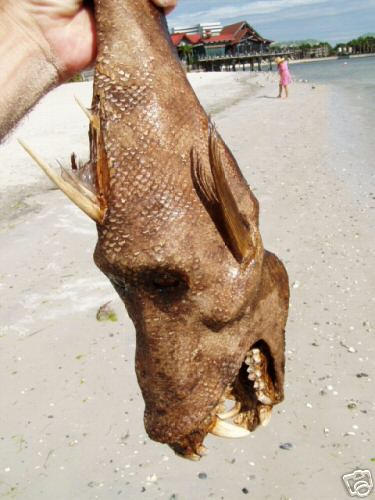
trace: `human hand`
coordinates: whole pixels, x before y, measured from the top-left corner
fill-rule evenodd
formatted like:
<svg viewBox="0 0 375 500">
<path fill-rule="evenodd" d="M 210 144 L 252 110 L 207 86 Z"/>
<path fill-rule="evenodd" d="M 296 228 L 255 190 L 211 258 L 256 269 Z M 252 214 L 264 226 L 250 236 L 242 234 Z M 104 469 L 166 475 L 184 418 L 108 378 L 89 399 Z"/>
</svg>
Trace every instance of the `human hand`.
<svg viewBox="0 0 375 500">
<path fill-rule="evenodd" d="M 57 67 L 60 80 L 64 81 L 88 66 L 96 59 L 96 33 L 92 5 L 90 1 L 77 0 L 5 0 L 5 7 L 15 22 L 20 25 L 29 36 L 40 45 L 46 56 L 53 60 Z M 152 0 L 156 5 L 165 9 L 167 13 L 175 7 L 177 0 Z"/>
</svg>

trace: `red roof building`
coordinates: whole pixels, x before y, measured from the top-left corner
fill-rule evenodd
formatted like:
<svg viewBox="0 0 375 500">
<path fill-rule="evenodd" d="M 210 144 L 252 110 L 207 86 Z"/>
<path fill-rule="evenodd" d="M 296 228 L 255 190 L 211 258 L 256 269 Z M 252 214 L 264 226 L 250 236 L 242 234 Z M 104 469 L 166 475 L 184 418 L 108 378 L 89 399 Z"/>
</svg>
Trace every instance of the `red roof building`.
<svg viewBox="0 0 375 500">
<path fill-rule="evenodd" d="M 264 38 L 253 28 L 245 21 L 242 21 L 237 23 L 230 25 L 224 27 L 221 33 L 223 35 L 233 36 L 236 47 L 238 53 L 249 52 L 261 52 L 265 50 L 273 41 Z"/>
<path fill-rule="evenodd" d="M 175 47 L 178 47 L 182 45 L 195 45 L 202 42 L 201 36 L 199 34 L 193 35 L 191 35 L 183 33 L 177 33 L 171 35 L 172 42 Z"/>
<path fill-rule="evenodd" d="M 247 54 L 257 52 L 265 52 L 272 41 L 261 37 L 245 20 L 225 27 L 224 27 L 219 35 L 211 36 L 210 32 L 206 32 L 204 36 L 197 34 L 192 35 L 184 33 L 176 33 L 171 35 L 172 43 L 177 49 L 181 59 L 187 62 L 194 58 L 207 57 L 222 57 L 226 55 L 236 55 Z"/>
<path fill-rule="evenodd" d="M 232 43 L 234 42 L 234 38 L 232 35 L 220 34 L 221 35 L 211 36 L 203 39 L 204 44 L 226 43 Z"/>
</svg>

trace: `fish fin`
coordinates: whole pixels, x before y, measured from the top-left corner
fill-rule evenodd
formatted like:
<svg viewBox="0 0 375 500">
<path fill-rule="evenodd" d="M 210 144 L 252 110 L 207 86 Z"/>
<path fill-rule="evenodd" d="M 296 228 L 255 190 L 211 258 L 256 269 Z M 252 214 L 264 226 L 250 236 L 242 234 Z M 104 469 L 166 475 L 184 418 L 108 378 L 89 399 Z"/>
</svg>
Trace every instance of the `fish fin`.
<svg viewBox="0 0 375 500">
<path fill-rule="evenodd" d="M 205 202 L 205 204 L 209 204 L 212 208 L 220 202 L 217 198 L 214 190 L 212 181 L 208 178 L 206 170 L 204 169 L 198 152 L 193 148 L 191 153 L 192 167 L 192 175 L 194 184 L 196 188 Z"/>
<path fill-rule="evenodd" d="M 79 191 L 94 203 L 99 204 L 99 201 L 95 193 L 94 193 L 84 185 L 82 181 L 78 178 L 76 174 L 72 173 L 62 166 L 62 164 L 58 161 L 61 171 L 61 177 L 73 187 Z"/>
<path fill-rule="evenodd" d="M 198 152 L 194 147 L 191 151 L 191 158 L 192 180 L 197 193 L 216 226 L 224 241 L 229 248 L 236 260 L 240 263 L 248 263 L 254 253 L 254 245 L 252 241 L 250 229 L 239 209 L 225 175 L 222 158 L 219 147 L 218 135 L 214 126 L 210 120 L 209 125 L 209 159 L 210 169 L 204 167 Z"/>
<path fill-rule="evenodd" d="M 232 250 L 237 260 L 241 263 L 247 263 L 251 258 L 254 252 L 254 246 L 252 241 L 250 229 L 239 209 L 226 177 L 219 145 L 218 135 L 214 125 L 210 120 L 209 125 L 209 156 L 211 172 L 214 185 L 213 189 L 218 200 L 218 203 L 222 212 L 223 220 L 229 240 L 229 246 Z"/>
<path fill-rule="evenodd" d="M 90 161 L 95 167 L 96 187 L 97 196 L 102 210 L 106 211 L 109 191 L 109 173 L 108 164 L 104 141 L 101 116 L 104 112 L 99 97 L 99 116 L 93 114 L 93 118 L 90 122 L 90 127 L 89 131 L 91 156 Z"/>
<path fill-rule="evenodd" d="M 68 198 L 80 208 L 84 212 L 95 221 L 100 224 L 102 223 L 104 217 L 104 213 L 100 206 L 86 196 L 75 186 L 68 182 L 60 176 L 45 162 L 22 140 L 18 139 L 19 143 L 38 165 L 42 170 Z"/>
</svg>

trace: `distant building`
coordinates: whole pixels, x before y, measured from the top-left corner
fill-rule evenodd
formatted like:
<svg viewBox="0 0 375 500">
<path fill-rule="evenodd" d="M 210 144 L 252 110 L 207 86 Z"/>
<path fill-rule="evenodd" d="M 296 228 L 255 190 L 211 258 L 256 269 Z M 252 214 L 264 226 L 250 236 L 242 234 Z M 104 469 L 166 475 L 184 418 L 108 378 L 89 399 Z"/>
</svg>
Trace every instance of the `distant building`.
<svg viewBox="0 0 375 500">
<path fill-rule="evenodd" d="M 172 27 L 170 30 L 170 34 L 183 33 L 191 35 L 195 35 L 197 34 L 202 37 L 209 33 L 212 35 L 216 35 L 220 34 L 223 27 L 220 22 L 213 22 L 209 23 L 200 23 L 190 27 Z"/>
<path fill-rule="evenodd" d="M 171 39 L 173 44 L 176 48 L 179 56 L 182 61 L 187 64 L 191 64 L 193 60 L 203 56 L 205 54 L 203 41 L 201 36 L 198 34 L 175 33 L 171 35 Z"/>
<path fill-rule="evenodd" d="M 323 45 L 319 47 L 315 47 L 311 50 L 310 57 L 315 58 L 313 57 L 317 58 L 328 57 L 330 54 L 330 49 L 328 45 Z"/>
<path fill-rule="evenodd" d="M 245 21 L 240 22 L 226 26 L 222 29 L 221 35 L 229 35 L 233 37 L 233 44 L 236 54 L 239 54 L 255 52 L 262 52 L 267 51 L 272 41 L 264 38 L 253 28 Z"/>
<path fill-rule="evenodd" d="M 189 64 L 193 59 L 207 58 L 214 58 L 223 57 L 227 55 L 236 55 L 267 52 L 272 41 L 264 38 L 257 33 L 245 20 L 234 24 L 222 27 L 220 23 L 214 23 L 200 24 L 191 28 L 173 28 L 174 31 L 171 36 L 172 42 L 177 49 L 181 59 Z M 183 31 L 176 30 L 186 29 Z M 220 31 L 218 31 L 220 25 Z"/>
</svg>

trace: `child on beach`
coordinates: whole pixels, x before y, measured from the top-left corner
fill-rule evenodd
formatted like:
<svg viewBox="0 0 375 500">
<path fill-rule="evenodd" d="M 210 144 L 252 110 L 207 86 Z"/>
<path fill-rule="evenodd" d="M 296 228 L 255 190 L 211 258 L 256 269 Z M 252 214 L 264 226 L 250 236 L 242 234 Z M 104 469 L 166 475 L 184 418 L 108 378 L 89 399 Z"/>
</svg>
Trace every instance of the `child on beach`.
<svg viewBox="0 0 375 500">
<path fill-rule="evenodd" d="M 289 70 L 287 61 L 283 58 L 282 57 L 278 57 L 274 60 L 278 66 L 278 70 L 280 78 L 279 87 L 279 93 L 278 98 L 282 98 L 282 91 L 284 87 L 285 94 L 285 98 L 288 98 L 288 85 L 292 83 L 292 78 L 290 73 Z"/>
</svg>

